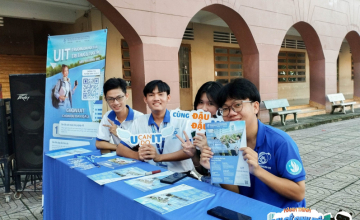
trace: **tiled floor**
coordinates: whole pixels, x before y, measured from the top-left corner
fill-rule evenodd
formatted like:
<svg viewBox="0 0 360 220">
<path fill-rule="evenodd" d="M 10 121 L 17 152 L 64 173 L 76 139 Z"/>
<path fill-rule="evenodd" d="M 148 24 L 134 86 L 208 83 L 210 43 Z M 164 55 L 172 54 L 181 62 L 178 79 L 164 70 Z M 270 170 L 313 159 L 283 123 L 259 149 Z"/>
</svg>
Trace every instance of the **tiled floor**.
<svg viewBox="0 0 360 220">
<path fill-rule="evenodd" d="M 360 122 L 360 118 L 357 118 L 318 126 L 301 130 L 292 131 L 288 132 L 298 145 L 307 175 L 306 186 L 306 193 L 307 207 L 314 209 L 321 213 L 331 213 L 334 215 L 340 209 L 353 213 L 353 220 L 360 220 Z M 4 188 L 0 188 L 0 219 L 42 219 L 41 210 L 41 191 L 34 192 L 30 190 L 32 186 L 28 186 L 21 199 L 17 200 L 12 199 L 8 204 L 3 196 Z"/>
<path fill-rule="evenodd" d="M 330 213 L 334 214 L 340 209 L 353 213 L 353 220 L 360 220 L 360 164 L 359 160 L 360 156 L 360 119 L 352 119 L 344 121 L 328 124 L 321 125 L 316 127 L 300 130 L 288 132 L 298 145 L 307 175 L 306 186 L 306 198 L 308 207 L 316 210 L 321 213 Z"/>
</svg>

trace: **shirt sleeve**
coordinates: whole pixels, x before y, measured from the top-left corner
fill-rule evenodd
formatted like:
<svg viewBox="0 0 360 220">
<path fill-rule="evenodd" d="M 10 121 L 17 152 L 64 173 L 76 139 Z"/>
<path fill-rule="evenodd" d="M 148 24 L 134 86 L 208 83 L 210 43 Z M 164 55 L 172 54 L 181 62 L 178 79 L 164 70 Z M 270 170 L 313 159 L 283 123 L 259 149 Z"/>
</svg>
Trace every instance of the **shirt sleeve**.
<svg viewBox="0 0 360 220">
<path fill-rule="evenodd" d="M 105 141 L 109 142 L 110 140 L 111 134 L 109 128 L 102 125 L 110 125 L 110 124 L 107 119 L 108 118 L 107 115 L 109 114 L 105 114 L 102 119 L 99 125 L 99 127 L 96 139 L 98 141 Z"/>
<path fill-rule="evenodd" d="M 277 169 L 280 175 L 280 177 L 286 178 L 295 182 L 298 182 L 304 180 L 306 175 L 302 161 L 296 144 L 289 136 L 289 139 L 285 139 L 282 143 L 278 143 L 279 147 L 275 155 L 277 164 Z"/>
</svg>

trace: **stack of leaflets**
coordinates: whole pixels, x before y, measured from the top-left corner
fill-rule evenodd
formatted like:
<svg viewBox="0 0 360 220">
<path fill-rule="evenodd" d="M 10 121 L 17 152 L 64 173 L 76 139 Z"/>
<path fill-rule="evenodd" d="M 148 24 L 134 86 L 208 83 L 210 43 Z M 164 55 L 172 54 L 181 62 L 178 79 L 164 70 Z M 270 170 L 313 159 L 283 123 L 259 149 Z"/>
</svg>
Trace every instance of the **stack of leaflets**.
<svg viewBox="0 0 360 220">
<path fill-rule="evenodd" d="M 214 154 L 210 162 L 211 179 L 212 183 L 219 183 L 243 186 L 247 186 L 250 187 L 250 176 L 248 164 L 243 158 L 242 153 L 239 149 L 247 146 L 246 139 L 246 132 L 245 121 L 234 121 L 230 122 L 224 122 L 206 123 L 206 133 L 208 145 L 212 150 Z"/>
<path fill-rule="evenodd" d="M 192 187 L 184 184 L 168 189 L 136 199 L 134 200 L 152 209 L 163 214 L 173 211 L 180 208 L 191 204 L 205 199 L 215 195 Z"/>
<path fill-rule="evenodd" d="M 169 171 L 165 171 L 167 172 L 163 172 L 152 175 L 147 176 L 134 179 L 125 181 L 125 183 L 126 183 L 144 192 L 155 189 L 167 186 L 169 186 L 169 184 L 163 183 L 160 182 L 160 180 L 168 176 L 173 174 L 175 172 Z M 182 182 L 191 179 L 190 177 L 187 177 L 183 179 L 178 182 Z"/>
<path fill-rule="evenodd" d="M 93 151 L 91 151 L 83 148 L 80 148 L 76 149 L 66 150 L 62 151 L 52 152 L 47 153 L 46 155 L 52 158 L 58 158 L 74 155 L 78 154 L 82 154 L 91 152 Z"/>
<path fill-rule="evenodd" d="M 111 159 L 106 161 L 98 162 L 98 164 L 103 166 L 108 167 L 113 169 L 118 167 L 121 166 L 131 164 L 137 162 L 136 160 L 123 157 L 116 157 L 118 158 Z"/>
<path fill-rule="evenodd" d="M 136 167 L 128 167 L 130 168 L 125 168 L 106 172 L 92 175 L 89 175 L 88 177 L 100 185 L 102 185 L 113 182 L 125 179 L 133 178 L 137 177 L 144 176 L 146 171 Z"/>
</svg>

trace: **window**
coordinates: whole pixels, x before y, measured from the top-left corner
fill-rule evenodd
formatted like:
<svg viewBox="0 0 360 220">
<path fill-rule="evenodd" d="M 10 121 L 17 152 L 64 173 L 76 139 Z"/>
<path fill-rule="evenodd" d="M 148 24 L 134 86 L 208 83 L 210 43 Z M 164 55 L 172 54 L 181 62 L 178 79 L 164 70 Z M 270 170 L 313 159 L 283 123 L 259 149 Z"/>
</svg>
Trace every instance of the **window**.
<svg viewBox="0 0 360 220">
<path fill-rule="evenodd" d="M 289 52 L 281 51 L 279 52 L 278 61 L 278 82 L 281 83 L 287 83 L 306 82 L 306 61 L 305 52 Z"/>
<path fill-rule="evenodd" d="M 179 50 L 178 57 L 179 55 L 179 76 L 180 88 L 190 88 L 190 82 L 191 78 L 190 73 L 191 75 L 190 56 L 190 45 L 186 45 L 182 44 Z"/>
<path fill-rule="evenodd" d="M 243 63 L 241 50 L 238 48 L 215 47 L 214 47 L 214 62 L 215 76 L 215 80 L 223 84 L 230 82 L 235 79 L 243 76 L 242 71 L 243 73 L 243 66 L 242 68 Z"/>
<path fill-rule="evenodd" d="M 131 77 L 130 62 L 130 58 L 129 49 L 128 45 L 126 41 L 122 39 L 121 42 L 122 61 L 123 73 L 123 78 L 126 82 L 128 87 L 131 87 Z"/>
</svg>

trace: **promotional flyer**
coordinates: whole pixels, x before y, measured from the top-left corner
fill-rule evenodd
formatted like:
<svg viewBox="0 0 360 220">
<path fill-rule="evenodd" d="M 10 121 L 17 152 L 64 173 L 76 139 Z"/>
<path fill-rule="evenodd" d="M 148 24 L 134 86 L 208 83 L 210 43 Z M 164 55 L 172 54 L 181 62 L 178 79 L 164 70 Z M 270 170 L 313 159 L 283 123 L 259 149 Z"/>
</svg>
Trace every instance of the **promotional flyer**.
<svg viewBox="0 0 360 220">
<path fill-rule="evenodd" d="M 96 31 L 69 35 L 53 36 L 48 36 L 48 44 L 46 70 L 45 116 L 44 135 L 44 152 L 79 147 L 90 147 L 95 149 L 95 141 L 98 128 L 102 115 L 102 86 L 104 81 L 107 29 Z"/>
<path fill-rule="evenodd" d="M 211 168 L 211 177 L 212 183 L 220 183 L 244 186 L 250 186 L 250 177 L 248 163 L 242 158 L 242 153 L 239 149 L 246 146 L 246 132 L 245 121 L 234 121 L 232 122 L 228 122 L 206 123 L 206 130 L 208 145 L 214 153 L 214 157 L 210 160 Z"/>
</svg>

